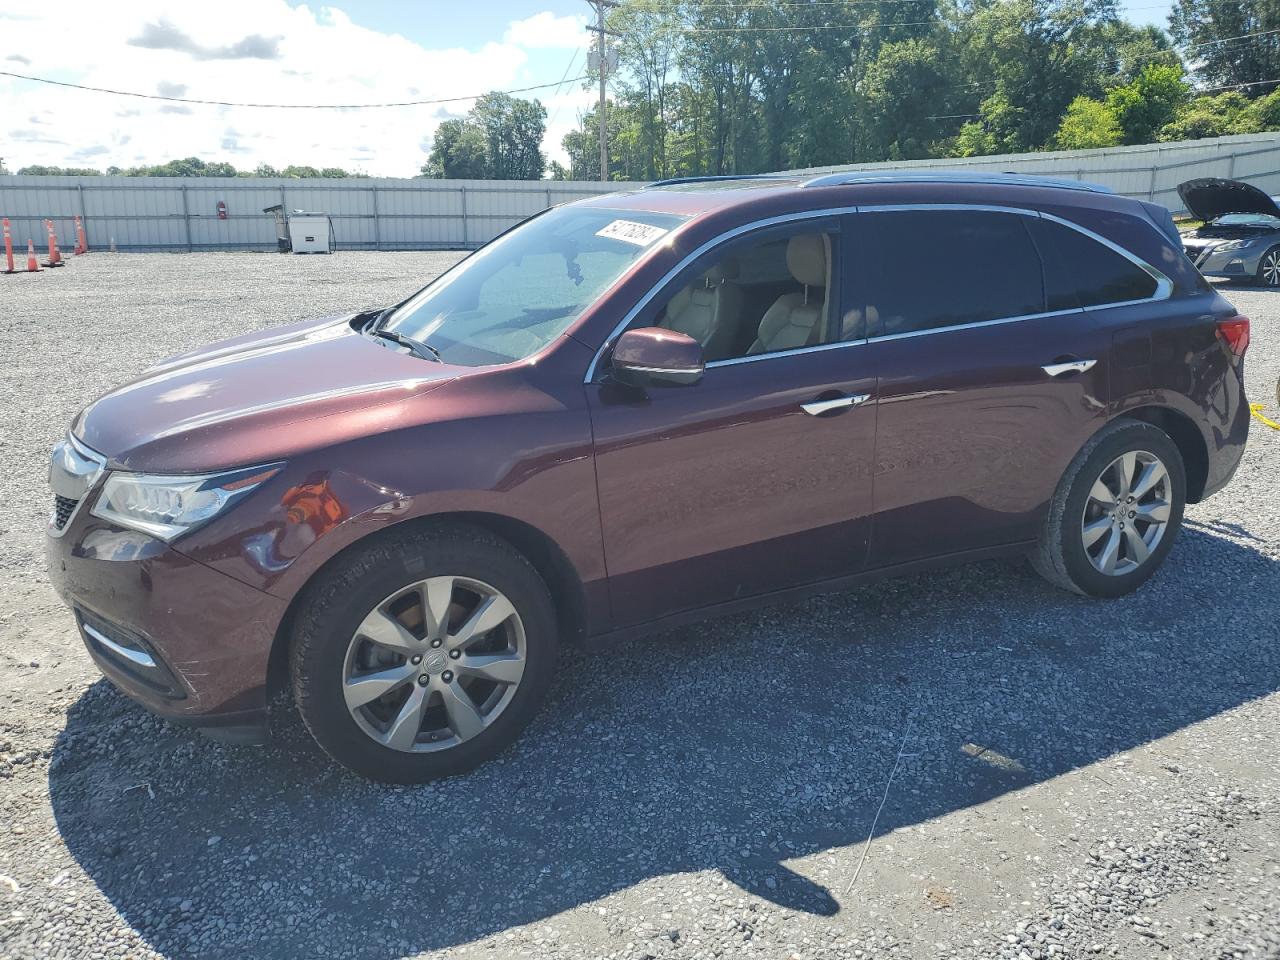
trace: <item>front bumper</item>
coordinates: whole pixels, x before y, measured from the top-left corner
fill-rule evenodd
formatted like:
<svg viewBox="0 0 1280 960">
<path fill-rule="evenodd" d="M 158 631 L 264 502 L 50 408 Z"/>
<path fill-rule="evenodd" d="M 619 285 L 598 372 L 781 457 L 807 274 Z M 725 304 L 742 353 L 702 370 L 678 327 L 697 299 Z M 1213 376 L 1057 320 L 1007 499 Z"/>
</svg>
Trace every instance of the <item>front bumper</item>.
<svg viewBox="0 0 1280 960">
<path fill-rule="evenodd" d="M 1203 246 L 1187 246 L 1185 251 L 1202 275 L 1223 278 L 1251 278 L 1257 274 L 1260 260 L 1268 245 L 1252 244 L 1246 247 L 1222 251 L 1218 245 L 1207 244 Z"/>
<path fill-rule="evenodd" d="M 254 740 L 265 734 L 268 666 L 272 644 L 287 607 L 286 601 L 260 591 L 190 559 L 159 540 L 111 525 L 80 511 L 58 536 L 46 535 L 48 567 L 53 587 L 74 612 L 83 642 L 100 670 L 118 689 L 158 715 L 177 722 L 204 727 L 229 739 Z"/>
</svg>

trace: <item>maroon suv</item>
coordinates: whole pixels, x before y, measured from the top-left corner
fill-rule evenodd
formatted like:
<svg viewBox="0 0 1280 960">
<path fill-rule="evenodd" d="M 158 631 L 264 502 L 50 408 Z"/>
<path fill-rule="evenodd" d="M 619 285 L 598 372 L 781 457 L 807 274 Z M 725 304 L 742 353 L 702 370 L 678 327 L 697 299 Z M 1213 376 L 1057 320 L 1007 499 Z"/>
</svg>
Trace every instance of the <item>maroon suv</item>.
<svg viewBox="0 0 1280 960">
<path fill-rule="evenodd" d="M 277 328 L 174 358 L 88 406 L 53 455 L 50 571 L 99 667 L 121 689 L 161 715 L 241 738 L 261 733 L 270 694 L 291 685 L 305 724 L 333 758 L 368 777 L 413 782 L 466 769 L 504 749 L 530 720 L 552 681 L 561 639 L 599 640 L 943 562 L 1025 553 L 1050 582 L 1091 597 L 1120 597 L 1151 577 L 1173 545 L 1185 507 L 1226 485 L 1242 456 L 1249 419 L 1241 379 L 1250 326 L 1185 258 L 1167 210 L 1079 184 L 1003 176 L 839 176 L 674 181 L 554 208 L 507 232 L 394 308 Z"/>
</svg>

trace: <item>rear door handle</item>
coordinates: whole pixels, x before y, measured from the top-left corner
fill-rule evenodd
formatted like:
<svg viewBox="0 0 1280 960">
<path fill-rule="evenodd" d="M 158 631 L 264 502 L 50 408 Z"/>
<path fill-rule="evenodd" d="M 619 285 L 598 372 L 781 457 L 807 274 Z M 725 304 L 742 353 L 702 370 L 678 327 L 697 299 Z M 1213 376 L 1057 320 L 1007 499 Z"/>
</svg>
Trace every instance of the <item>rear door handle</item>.
<svg viewBox="0 0 1280 960">
<path fill-rule="evenodd" d="M 801 404 L 801 408 L 805 413 L 815 416 L 832 411 L 859 405 L 870 399 L 869 393 L 859 395 L 847 395 L 825 400 L 817 400 Z"/>
<path fill-rule="evenodd" d="M 1057 377 L 1069 373 L 1080 373 L 1088 371 L 1096 365 L 1096 359 L 1085 359 L 1055 363 L 1041 366 L 1045 373 L 1053 377 Z"/>
</svg>

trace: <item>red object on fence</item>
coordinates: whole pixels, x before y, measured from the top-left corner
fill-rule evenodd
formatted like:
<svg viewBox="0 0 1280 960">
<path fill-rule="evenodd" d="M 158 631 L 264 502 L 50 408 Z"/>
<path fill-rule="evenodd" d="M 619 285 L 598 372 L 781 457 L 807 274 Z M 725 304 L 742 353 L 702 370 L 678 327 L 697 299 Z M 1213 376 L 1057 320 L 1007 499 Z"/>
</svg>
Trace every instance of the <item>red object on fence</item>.
<svg viewBox="0 0 1280 960">
<path fill-rule="evenodd" d="M 5 249 L 7 268 L 4 272 L 10 274 L 15 273 L 10 226 L 8 218 L 4 218 L 2 222 L 3 232 L 3 241 Z"/>
<path fill-rule="evenodd" d="M 28 242 L 27 267 L 27 272 L 42 272 L 37 260 L 33 240 L 29 238 Z"/>
<path fill-rule="evenodd" d="M 76 246 L 74 250 L 74 255 L 81 255 L 88 252 L 86 235 L 81 217 L 77 216 L 74 218 L 76 238 Z"/>
<path fill-rule="evenodd" d="M 220 199 L 216 204 L 216 213 L 217 219 L 222 220 L 228 219 L 228 211 L 226 202 Z"/>
<path fill-rule="evenodd" d="M 61 260 L 54 226 L 52 220 L 46 220 L 45 222 L 48 233 L 48 247 L 49 255 L 45 266 L 52 267 L 56 267 L 61 265 Z"/>
</svg>

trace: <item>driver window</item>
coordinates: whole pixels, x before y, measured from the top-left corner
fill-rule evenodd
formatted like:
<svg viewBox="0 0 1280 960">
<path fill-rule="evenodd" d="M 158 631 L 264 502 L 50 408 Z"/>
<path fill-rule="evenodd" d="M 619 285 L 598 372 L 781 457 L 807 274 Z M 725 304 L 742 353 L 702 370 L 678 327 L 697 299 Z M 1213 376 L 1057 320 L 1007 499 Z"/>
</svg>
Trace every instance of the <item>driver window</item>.
<svg viewBox="0 0 1280 960">
<path fill-rule="evenodd" d="M 701 342 L 706 362 L 784 351 L 825 343 L 829 339 L 834 239 L 832 232 L 812 230 L 787 234 L 770 232 L 767 236 L 733 245 L 695 265 L 693 273 L 676 283 L 675 292 L 662 302 L 653 325 L 685 333 Z"/>
</svg>

